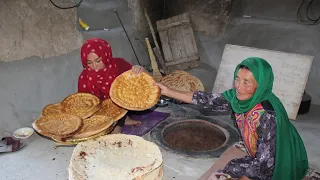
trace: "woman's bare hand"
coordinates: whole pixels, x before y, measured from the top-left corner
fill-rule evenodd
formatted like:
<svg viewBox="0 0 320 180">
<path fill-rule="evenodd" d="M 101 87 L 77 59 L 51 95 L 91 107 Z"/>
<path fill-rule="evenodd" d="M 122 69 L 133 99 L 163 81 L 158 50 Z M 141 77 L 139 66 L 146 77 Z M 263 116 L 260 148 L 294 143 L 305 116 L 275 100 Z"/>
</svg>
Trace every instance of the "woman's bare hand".
<svg viewBox="0 0 320 180">
<path fill-rule="evenodd" d="M 157 82 L 154 82 L 154 85 L 159 87 L 161 90 L 161 95 L 165 95 L 166 97 L 168 94 L 169 88 L 162 84 Z"/>
<path fill-rule="evenodd" d="M 193 92 L 183 92 L 171 89 L 160 83 L 155 82 L 154 85 L 158 86 L 161 90 L 161 95 L 167 96 L 167 97 L 176 99 L 177 100 L 187 103 L 191 103 L 192 102 Z"/>
</svg>

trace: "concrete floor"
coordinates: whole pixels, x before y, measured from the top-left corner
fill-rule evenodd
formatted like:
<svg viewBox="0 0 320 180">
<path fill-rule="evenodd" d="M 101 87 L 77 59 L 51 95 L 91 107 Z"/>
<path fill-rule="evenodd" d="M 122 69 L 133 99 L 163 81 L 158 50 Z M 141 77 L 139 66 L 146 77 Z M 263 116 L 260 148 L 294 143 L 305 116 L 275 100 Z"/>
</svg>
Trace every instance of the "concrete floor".
<svg viewBox="0 0 320 180">
<path fill-rule="evenodd" d="M 68 174 L 67 169 L 73 149 L 73 147 L 56 147 L 53 141 L 48 140 L 41 137 L 35 133 L 30 138 L 26 140 L 27 146 L 19 152 L 8 154 L 4 154 L 0 155 L 1 160 L 0 167 L 0 179 L 7 180 L 42 180 L 45 175 L 46 180 L 59 180 L 68 179 Z M 164 179 L 187 180 L 196 180 L 215 162 L 215 158 L 210 159 L 196 158 L 189 158 L 166 151 L 160 147 L 163 156 L 164 164 Z M 293 122 L 303 139 L 307 149 L 310 165 L 312 168 L 320 169 L 320 154 L 318 141 L 320 137 L 320 123 L 317 117 L 319 113 L 320 107 L 316 106 L 312 106 L 310 113 L 307 115 L 299 116 L 297 120 Z M 218 119 L 230 125 L 232 124 L 229 116 L 216 116 L 215 119 Z M 158 108 L 157 111 L 165 112 L 169 112 L 172 110 L 168 108 Z M 144 138 L 151 141 L 149 134 L 145 134 Z M 184 108 L 190 113 L 195 110 L 189 108 Z"/>
<path fill-rule="evenodd" d="M 30 138 L 26 140 L 27 146 L 19 152 L 1 155 L 0 174 L 1 179 L 10 180 L 42 180 L 45 174 L 47 180 L 59 180 L 68 179 L 68 172 L 67 170 L 72 152 L 74 147 L 57 147 L 55 143 L 38 135 L 36 132 Z M 174 154 L 166 151 L 160 147 L 164 161 L 164 179 L 193 180 L 197 179 L 199 177 L 214 163 L 215 159 L 186 158 L 181 155 Z M 170 108 L 166 107 L 167 108 L 156 109 L 156 111 L 165 112 L 172 112 Z M 230 124 L 232 124 L 227 115 L 219 118 Z M 194 113 L 195 110 L 186 107 L 187 113 Z M 151 141 L 149 133 L 143 136 L 147 140 Z"/>
<path fill-rule="evenodd" d="M 311 55 L 318 55 L 318 50 L 313 45 L 319 43 L 318 34 L 319 26 L 308 27 L 294 23 L 294 12 L 299 1 L 294 0 L 294 3 L 276 3 L 273 1 L 264 1 L 263 6 L 259 3 L 247 1 L 249 4 L 241 4 L 242 12 L 247 14 L 256 16 L 258 18 L 242 18 L 242 14 L 235 17 L 229 24 L 225 32 L 220 36 L 213 37 L 200 33 L 196 33 L 202 65 L 189 71 L 192 74 L 200 78 L 205 84 L 206 91 L 210 92 L 212 88 L 217 69 L 218 69 L 223 50 L 226 43 L 263 48 L 274 50 L 280 50 Z M 34 134 L 31 138 L 27 140 L 27 147 L 16 153 L 0 155 L 0 179 L 9 180 L 36 180 L 40 179 L 55 180 L 60 180 L 67 179 L 67 168 L 73 148 L 69 147 L 63 147 L 55 149 L 53 143 Z M 305 115 L 298 116 L 297 120 L 292 122 L 299 132 L 305 144 L 308 154 L 310 166 L 320 170 L 320 147 L 319 143 L 320 135 L 320 105 L 313 105 L 309 113 Z M 176 155 L 163 152 L 164 159 L 165 163 L 164 168 L 166 179 L 194 180 L 201 176 L 213 163 L 215 159 L 187 159 Z M 115 54 L 121 57 L 125 56 L 135 64 L 134 58 L 130 46 L 126 45 L 127 50 L 124 53 L 122 44 L 116 42 L 127 40 L 121 28 L 117 27 L 107 32 L 101 31 L 83 32 L 84 38 L 95 37 L 99 37 L 107 39 L 115 44 Z M 318 68 L 313 68 L 308 81 L 307 92 L 311 91 L 313 99 L 319 100 L 320 96 L 316 95 L 317 89 L 320 84 L 318 80 L 319 72 Z M 30 121 L 12 125 L 12 121 L 8 118 L 5 123 L 10 130 L 19 125 L 26 125 L 31 126 Z M 44 105 L 44 101 L 40 102 L 26 99 L 26 102 L 34 102 L 36 105 L 29 104 L 30 107 L 38 109 Z M 72 91 L 74 91 L 68 83 L 63 83 L 63 85 L 71 88 L 65 94 L 55 91 L 59 98 Z M 72 53 L 70 58 L 78 58 L 78 54 Z M 285 6 L 286 12 L 276 7 Z M 315 60 L 314 67 L 318 66 L 319 62 Z M 9 113 L 1 110 L 1 114 L 6 113 L 4 117 Z M 60 85 L 64 79 L 61 77 Z M 21 114 L 20 119 L 25 117 Z M 7 98 L 7 95 L 0 98 Z M 143 42 L 142 44 L 136 46 L 143 46 Z M 26 90 L 20 90 L 26 92 Z"/>
</svg>

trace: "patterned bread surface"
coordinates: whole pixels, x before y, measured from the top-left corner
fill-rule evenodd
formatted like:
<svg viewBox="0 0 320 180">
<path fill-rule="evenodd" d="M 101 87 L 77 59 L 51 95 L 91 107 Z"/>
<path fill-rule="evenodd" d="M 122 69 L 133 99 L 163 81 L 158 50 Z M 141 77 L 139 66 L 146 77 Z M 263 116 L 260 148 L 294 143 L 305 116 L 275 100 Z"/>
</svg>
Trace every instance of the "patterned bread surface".
<svg viewBox="0 0 320 180">
<path fill-rule="evenodd" d="M 50 115 L 41 117 L 34 121 L 33 126 L 36 131 L 41 134 L 48 137 L 65 138 L 73 136 L 82 126 L 82 119 L 79 117 L 74 115 L 68 114 L 58 114 L 56 115 Z"/>
<path fill-rule="evenodd" d="M 160 88 L 154 85 L 154 81 L 153 77 L 148 74 L 144 72 L 137 75 L 132 72 L 132 69 L 123 73 L 115 79 L 111 86 L 110 92 L 110 96 L 113 102 L 122 107 L 129 110 L 143 111 L 152 107 L 157 103 L 160 97 Z"/>
<path fill-rule="evenodd" d="M 83 119 L 85 119 L 91 116 L 98 111 L 101 107 L 101 103 L 99 98 L 94 95 L 87 93 L 76 93 L 71 95 L 70 95 L 64 99 L 61 103 L 62 111 L 64 113 L 76 115 L 82 118 Z"/>
<path fill-rule="evenodd" d="M 50 115 L 60 114 L 61 112 L 61 104 L 59 103 L 55 103 L 53 104 L 49 104 L 43 108 L 42 113 L 41 111 L 41 116 L 45 116 Z"/>
<path fill-rule="evenodd" d="M 97 115 L 103 115 L 107 116 L 112 117 L 114 121 L 118 121 L 119 120 L 123 117 L 125 116 L 128 111 L 128 110 L 125 109 L 117 105 L 110 99 L 107 99 L 102 102 L 102 106 L 100 110 L 94 114 Z"/>
<path fill-rule="evenodd" d="M 114 122 L 112 118 L 107 116 L 99 115 L 95 115 L 83 120 L 83 125 L 78 132 L 74 135 L 73 134 L 73 138 L 84 138 L 89 137 L 93 135 L 97 134 L 105 130 L 110 127 L 113 123 Z"/>
</svg>

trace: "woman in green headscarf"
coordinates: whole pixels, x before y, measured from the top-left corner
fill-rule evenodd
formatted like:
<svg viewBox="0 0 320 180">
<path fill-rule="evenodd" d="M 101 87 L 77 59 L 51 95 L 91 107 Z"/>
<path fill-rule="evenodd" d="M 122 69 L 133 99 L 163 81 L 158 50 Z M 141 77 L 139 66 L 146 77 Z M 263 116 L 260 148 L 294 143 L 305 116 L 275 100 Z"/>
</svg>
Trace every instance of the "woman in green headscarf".
<svg viewBox="0 0 320 180">
<path fill-rule="evenodd" d="M 189 93 L 176 91 L 169 88 L 159 83 L 154 83 L 161 88 L 161 93 L 166 96 L 188 103 L 192 103 L 207 109 L 218 112 L 231 111 L 232 117 L 240 132 L 243 140 L 242 144 L 247 154 L 245 156 L 232 159 L 226 165 L 219 173 L 214 174 L 209 179 L 220 179 L 216 174 L 222 177 L 228 177 L 242 179 L 301 180 L 306 175 L 308 168 L 308 163 L 307 154 L 303 143 L 297 131 L 289 120 L 285 109 L 279 99 L 273 94 L 272 90 L 274 78 L 272 68 L 268 62 L 261 58 L 253 57 L 244 60 L 237 66 L 234 75 L 234 88 L 226 91 L 221 94 L 215 94 L 202 92 L 198 91 Z"/>
</svg>

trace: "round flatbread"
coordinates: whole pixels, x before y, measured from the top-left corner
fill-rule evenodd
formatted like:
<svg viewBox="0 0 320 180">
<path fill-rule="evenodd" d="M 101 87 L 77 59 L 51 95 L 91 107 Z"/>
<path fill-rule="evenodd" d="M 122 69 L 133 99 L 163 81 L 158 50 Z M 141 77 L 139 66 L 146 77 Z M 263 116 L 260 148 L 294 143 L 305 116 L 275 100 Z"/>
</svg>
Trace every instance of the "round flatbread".
<svg viewBox="0 0 320 180">
<path fill-rule="evenodd" d="M 123 73 L 115 79 L 111 86 L 110 92 L 110 96 L 113 102 L 122 107 L 126 109 L 131 110 L 140 111 L 148 109 L 154 106 L 158 101 L 160 97 L 160 87 L 153 85 L 154 81 L 153 77 L 148 74 L 144 72 L 140 73 L 141 74 L 136 75 L 130 70 Z"/>
<path fill-rule="evenodd" d="M 187 72 L 182 70 L 176 70 L 171 74 L 175 74 L 186 75 L 191 75 Z"/>
<path fill-rule="evenodd" d="M 112 118 L 107 116 L 99 115 L 95 115 L 91 117 L 83 120 L 83 125 L 81 128 L 81 129 L 72 137 L 77 139 L 80 138 L 85 138 L 99 133 L 105 130 L 110 127 L 113 123 L 114 122 Z"/>
<path fill-rule="evenodd" d="M 83 119 L 85 119 L 91 116 L 101 108 L 101 103 L 99 98 L 91 94 L 87 93 L 75 93 L 77 94 L 73 94 L 67 97 L 61 102 L 62 112 L 69 114 L 77 115 Z"/>
<path fill-rule="evenodd" d="M 166 76 L 160 81 L 160 82 L 167 86 L 168 87 L 172 89 L 185 92 L 189 92 L 191 88 L 189 83 L 187 83 L 186 79 L 184 74 L 170 74 Z"/>
<path fill-rule="evenodd" d="M 60 114 L 56 115 L 50 115 L 38 118 L 33 124 L 33 128 L 39 133 L 45 136 L 50 137 L 61 138 L 65 138 L 73 136 L 82 126 L 82 119 L 79 117 L 74 115 L 68 114 Z"/>
<path fill-rule="evenodd" d="M 162 165 L 163 161 L 161 151 L 157 145 L 138 136 L 121 134 L 113 134 L 111 135 L 102 136 L 94 140 L 79 143 L 74 149 L 71 158 L 70 163 L 68 168 L 70 180 L 76 180 L 76 178 L 86 180 L 93 179 L 97 180 L 108 179 L 116 180 L 151 179 L 158 180 L 162 178 Z"/>
<path fill-rule="evenodd" d="M 41 116 L 54 115 L 60 114 L 61 112 L 61 107 L 60 103 L 56 103 L 54 104 L 49 104 L 43 108 L 43 110 L 41 112 Z"/>
<path fill-rule="evenodd" d="M 64 145 L 75 145 L 81 142 L 82 142 L 98 138 L 98 137 L 106 135 L 111 133 L 114 128 L 117 124 L 115 123 L 113 123 L 110 127 L 103 131 L 97 134 L 95 134 L 91 136 L 83 138 L 74 138 L 72 137 L 60 139 L 58 138 L 52 138 L 57 144 Z"/>
<path fill-rule="evenodd" d="M 197 78 L 184 71 L 180 70 L 177 70 L 161 79 L 161 83 L 172 89 L 185 92 L 204 91 L 204 87 L 202 82 Z"/>
<path fill-rule="evenodd" d="M 190 86 L 190 90 L 191 92 L 198 91 L 204 91 L 204 87 L 202 82 L 197 77 L 191 76 L 187 76 L 185 77 L 187 82 L 188 82 Z"/>
<path fill-rule="evenodd" d="M 94 114 L 97 115 L 103 115 L 107 116 L 112 117 L 114 121 L 118 121 L 119 120 L 123 117 L 125 116 L 128 111 L 129 110 L 124 109 L 121 107 L 117 105 L 110 99 L 107 99 L 102 102 L 102 106 L 100 110 Z"/>
</svg>

